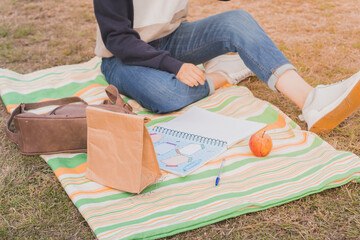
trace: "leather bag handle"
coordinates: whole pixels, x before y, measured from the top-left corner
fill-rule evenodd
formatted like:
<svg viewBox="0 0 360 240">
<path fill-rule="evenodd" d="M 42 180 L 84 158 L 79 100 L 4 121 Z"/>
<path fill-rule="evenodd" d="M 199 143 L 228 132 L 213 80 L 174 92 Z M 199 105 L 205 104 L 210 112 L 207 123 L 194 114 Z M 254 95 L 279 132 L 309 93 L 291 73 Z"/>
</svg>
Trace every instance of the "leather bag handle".
<svg viewBox="0 0 360 240">
<path fill-rule="evenodd" d="M 15 108 L 11 114 L 11 115 L 7 122 L 6 129 L 6 134 L 7 136 L 12 142 L 17 144 L 18 146 L 19 144 L 19 134 L 11 131 L 10 128 L 10 126 L 12 122 L 14 117 L 17 115 L 21 113 L 21 108 L 22 108 L 21 104 L 16 108 Z"/>
<path fill-rule="evenodd" d="M 37 109 L 43 107 L 54 105 L 64 105 L 77 102 L 81 102 L 87 105 L 87 104 L 84 100 L 79 97 L 66 97 L 68 98 L 64 98 L 46 101 L 45 102 L 31 103 L 21 104 L 19 105 L 23 105 L 22 111 L 20 112 L 24 112 L 26 110 L 30 110 Z"/>
<path fill-rule="evenodd" d="M 117 106 L 125 108 L 125 109 L 129 111 L 126 113 L 135 115 L 137 114 L 133 112 L 133 109 L 129 104 L 124 102 L 119 93 L 117 88 L 113 85 L 109 85 L 105 90 L 109 98 L 111 103 L 115 104 Z M 144 120 L 145 124 L 150 122 L 152 120 L 147 117 L 145 117 Z M 108 104 L 106 100 L 104 103 L 107 104 Z"/>
<path fill-rule="evenodd" d="M 132 108 L 129 104 L 124 102 L 119 93 L 117 88 L 113 85 L 109 85 L 105 90 L 109 98 L 111 103 L 121 107 L 123 107 L 132 112 L 133 109 Z"/>
</svg>

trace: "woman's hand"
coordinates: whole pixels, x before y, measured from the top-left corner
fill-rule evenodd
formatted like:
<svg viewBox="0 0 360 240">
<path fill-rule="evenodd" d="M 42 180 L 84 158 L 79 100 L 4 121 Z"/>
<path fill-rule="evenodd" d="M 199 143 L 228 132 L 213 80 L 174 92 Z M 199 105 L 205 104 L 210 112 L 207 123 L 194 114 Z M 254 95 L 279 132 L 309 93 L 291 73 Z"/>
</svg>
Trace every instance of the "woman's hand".
<svg viewBox="0 0 360 240">
<path fill-rule="evenodd" d="M 198 68 L 198 67 L 193 64 L 189 63 L 184 63 L 181 67 L 177 75 L 176 76 L 180 81 L 187 85 L 191 87 L 198 86 L 199 84 L 204 85 L 206 78 L 204 72 Z"/>
</svg>

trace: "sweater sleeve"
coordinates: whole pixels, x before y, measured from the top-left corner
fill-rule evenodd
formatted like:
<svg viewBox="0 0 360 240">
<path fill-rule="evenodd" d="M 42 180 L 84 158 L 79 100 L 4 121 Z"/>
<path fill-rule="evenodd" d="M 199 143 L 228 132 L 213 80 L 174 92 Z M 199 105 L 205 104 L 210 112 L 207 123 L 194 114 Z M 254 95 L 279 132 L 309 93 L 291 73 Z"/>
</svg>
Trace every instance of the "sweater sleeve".
<svg viewBox="0 0 360 240">
<path fill-rule="evenodd" d="M 169 52 L 157 50 L 145 42 L 141 40 L 139 35 L 133 28 L 133 4 L 132 0 L 94 0 L 94 8 L 95 14 L 100 30 L 103 41 L 106 47 L 112 54 L 120 59 L 124 63 L 128 65 L 142 66 L 149 67 L 172 73 L 176 75 L 183 63 L 180 61 L 170 56 Z"/>
</svg>

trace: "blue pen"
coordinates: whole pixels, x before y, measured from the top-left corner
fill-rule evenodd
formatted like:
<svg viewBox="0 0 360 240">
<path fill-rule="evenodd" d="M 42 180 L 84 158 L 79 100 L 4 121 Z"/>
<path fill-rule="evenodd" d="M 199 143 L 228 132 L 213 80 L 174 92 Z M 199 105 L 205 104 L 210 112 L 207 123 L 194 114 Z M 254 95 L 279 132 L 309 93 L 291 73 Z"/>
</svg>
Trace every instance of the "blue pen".
<svg viewBox="0 0 360 240">
<path fill-rule="evenodd" d="M 222 161 L 219 171 L 218 175 L 215 182 L 215 186 L 217 186 L 219 184 L 220 178 L 220 177 L 222 170 L 225 160 L 225 159 L 226 158 L 222 159 Z"/>
</svg>

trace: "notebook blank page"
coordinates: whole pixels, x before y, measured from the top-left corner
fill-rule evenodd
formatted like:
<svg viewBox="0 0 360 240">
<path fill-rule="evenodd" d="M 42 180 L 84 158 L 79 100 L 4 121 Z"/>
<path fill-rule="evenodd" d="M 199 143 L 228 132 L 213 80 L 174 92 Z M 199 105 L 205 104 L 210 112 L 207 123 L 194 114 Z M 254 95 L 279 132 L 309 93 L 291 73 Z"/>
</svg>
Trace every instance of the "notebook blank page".
<svg viewBox="0 0 360 240">
<path fill-rule="evenodd" d="M 182 132 L 198 135 L 205 137 L 222 140 L 227 142 L 228 147 L 250 136 L 254 133 L 266 126 L 266 124 L 249 121 L 241 119 L 238 119 L 211 112 L 198 107 L 193 107 L 181 115 L 170 121 L 161 125 L 162 127 Z"/>
</svg>

